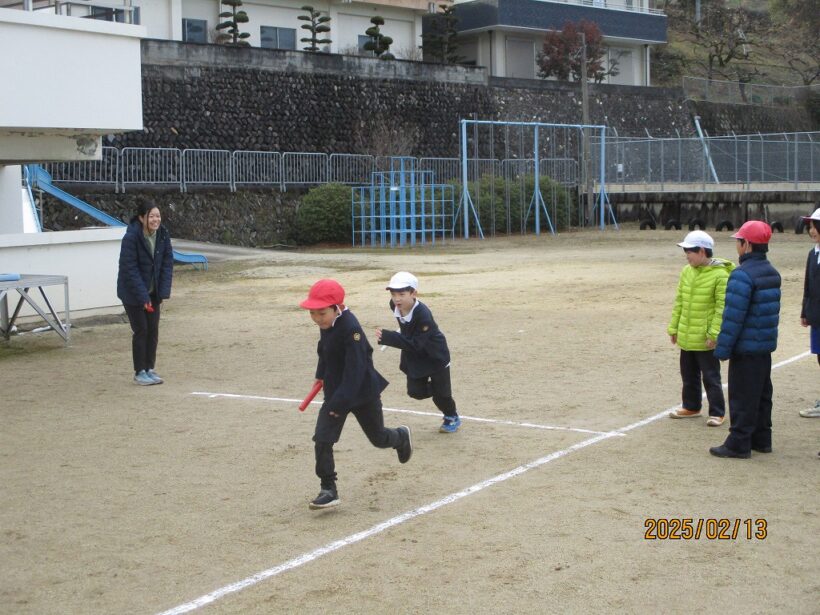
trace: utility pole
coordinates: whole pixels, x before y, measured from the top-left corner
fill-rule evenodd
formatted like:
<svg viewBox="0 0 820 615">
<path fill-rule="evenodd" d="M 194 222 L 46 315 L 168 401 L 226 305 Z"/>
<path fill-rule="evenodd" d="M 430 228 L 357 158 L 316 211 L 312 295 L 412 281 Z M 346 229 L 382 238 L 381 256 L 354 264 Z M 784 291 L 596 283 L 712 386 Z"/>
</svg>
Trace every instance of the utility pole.
<svg viewBox="0 0 820 615">
<path fill-rule="evenodd" d="M 582 123 L 585 127 L 582 129 L 583 139 L 583 165 L 587 198 L 584 210 L 584 215 L 585 221 L 591 221 L 593 202 L 593 185 L 591 173 L 590 138 L 588 126 L 590 125 L 589 108 L 589 100 L 587 70 L 587 58 L 585 34 L 582 30 L 580 34 L 581 42 L 581 83 L 582 105 Z"/>
</svg>

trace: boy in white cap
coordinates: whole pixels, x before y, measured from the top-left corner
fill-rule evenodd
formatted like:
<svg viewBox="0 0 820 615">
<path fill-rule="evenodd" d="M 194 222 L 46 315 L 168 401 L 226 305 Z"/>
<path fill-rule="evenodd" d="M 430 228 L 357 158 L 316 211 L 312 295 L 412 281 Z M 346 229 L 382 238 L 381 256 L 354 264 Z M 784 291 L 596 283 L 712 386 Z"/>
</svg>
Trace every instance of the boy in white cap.
<svg viewBox="0 0 820 615">
<path fill-rule="evenodd" d="M 705 389 L 709 406 L 708 426 L 721 426 L 725 419 L 725 401 L 721 383 L 720 362 L 714 355 L 713 351 L 721 326 L 727 280 L 735 265 L 729 261 L 712 257 L 715 240 L 703 230 L 691 231 L 678 245 L 683 249 L 688 263 L 681 272 L 671 319 L 667 330 L 672 343 L 680 347 L 680 369 L 682 381 L 682 407 L 671 412 L 669 417 L 677 419 L 701 416 L 702 401 L 701 380 Z"/>
<path fill-rule="evenodd" d="M 809 251 L 804 281 L 804 289 L 801 313 L 801 326 L 810 328 L 810 352 L 816 355 L 820 365 L 820 208 L 817 208 L 811 215 L 803 218 L 811 238 L 815 243 L 814 247 Z M 801 416 L 808 418 L 820 418 L 820 399 L 817 399 L 814 407 L 799 411 Z"/>
<path fill-rule="evenodd" d="M 417 299 L 418 279 L 410 272 L 402 271 L 393 275 L 386 288 L 391 294 L 390 307 L 399 324 L 399 331 L 394 332 L 376 328 L 376 336 L 381 344 L 401 349 L 400 369 L 407 375 L 407 394 L 414 399 L 426 399 L 432 397 L 434 404 L 445 415 L 439 431 L 445 433 L 455 433 L 462 424 L 452 396 L 450 372 L 450 355 L 445 336 L 438 327 L 428 307 Z"/>
</svg>

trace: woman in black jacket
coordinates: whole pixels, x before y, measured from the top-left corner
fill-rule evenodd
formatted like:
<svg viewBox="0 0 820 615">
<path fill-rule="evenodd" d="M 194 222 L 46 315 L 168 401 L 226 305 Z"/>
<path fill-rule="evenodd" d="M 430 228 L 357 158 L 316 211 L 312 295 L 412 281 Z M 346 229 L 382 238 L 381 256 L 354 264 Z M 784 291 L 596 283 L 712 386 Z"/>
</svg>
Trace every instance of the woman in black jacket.
<svg viewBox="0 0 820 615">
<path fill-rule="evenodd" d="M 132 351 L 135 383 L 141 385 L 161 384 L 163 380 L 154 371 L 158 338 L 161 302 L 170 297 L 173 271 L 173 253 L 168 230 L 162 225 L 159 207 L 151 199 L 142 199 L 138 204 L 136 214 L 131 220 L 122 241 L 117 286 L 117 295 L 122 301 L 132 329 Z"/>
</svg>

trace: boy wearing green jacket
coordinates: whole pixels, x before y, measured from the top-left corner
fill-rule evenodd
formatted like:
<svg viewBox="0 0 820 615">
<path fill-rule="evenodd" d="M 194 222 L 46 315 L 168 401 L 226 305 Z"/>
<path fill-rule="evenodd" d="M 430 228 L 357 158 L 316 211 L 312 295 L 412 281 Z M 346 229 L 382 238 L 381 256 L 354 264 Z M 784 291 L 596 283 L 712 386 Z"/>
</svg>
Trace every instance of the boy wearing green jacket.
<svg viewBox="0 0 820 615">
<path fill-rule="evenodd" d="M 734 266 L 732 262 L 712 257 L 714 241 L 705 231 L 696 230 L 689 233 L 678 246 L 682 247 L 688 263 L 681 271 L 671 320 L 667 330 L 672 343 L 680 347 L 680 369 L 682 381 L 682 407 L 671 412 L 670 418 L 680 419 L 701 416 L 702 404 L 701 379 L 705 388 L 709 407 L 708 426 L 721 426 L 725 418 L 725 401 L 721 383 L 720 362 L 714 356 L 713 351 L 721 327 L 727 281 Z"/>
</svg>

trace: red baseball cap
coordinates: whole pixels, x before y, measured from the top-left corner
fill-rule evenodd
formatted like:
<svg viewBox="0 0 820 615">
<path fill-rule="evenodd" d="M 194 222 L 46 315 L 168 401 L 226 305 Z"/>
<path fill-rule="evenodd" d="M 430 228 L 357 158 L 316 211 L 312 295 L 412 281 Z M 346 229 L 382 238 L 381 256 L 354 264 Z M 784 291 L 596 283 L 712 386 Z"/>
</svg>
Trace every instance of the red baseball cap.
<svg viewBox="0 0 820 615">
<path fill-rule="evenodd" d="M 752 220 L 744 223 L 735 234 L 731 238 L 742 239 L 754 244 L 767 244 L 772 236 L 772 231 L 770 225 L 764 221 Z"/>
<path fill-rule="evenodd" d="M 307 309 L 320 309 L 335 305 L 343 304 L 345 292 L 342 286 L 336 281 L 332 279 L 321 279 L 310 288 L 307 299 L 300 303 L 300 307 Z"/>
</svg>

